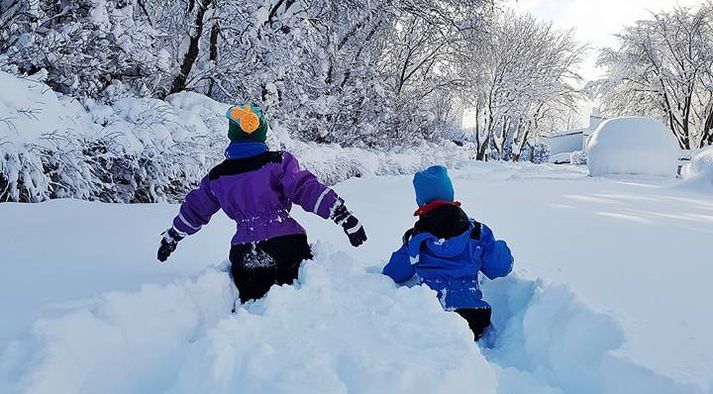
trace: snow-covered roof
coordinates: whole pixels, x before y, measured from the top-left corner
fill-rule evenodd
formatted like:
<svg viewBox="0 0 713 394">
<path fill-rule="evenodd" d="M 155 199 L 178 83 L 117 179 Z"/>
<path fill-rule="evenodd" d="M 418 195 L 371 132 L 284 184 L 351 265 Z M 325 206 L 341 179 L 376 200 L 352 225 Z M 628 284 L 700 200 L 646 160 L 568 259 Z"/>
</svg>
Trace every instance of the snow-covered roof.
<svg viewBox="0 0 713 394">
<path fill-rule="evenodd" d="M 585 134 L 590 129 L 586 128 L 580 128 L 578 129 L 574 129 L 562 131 L 553 131 L 542 136 L 545 138 L 554 138 L 567 136 L 579 134 Z"/>
</svg>

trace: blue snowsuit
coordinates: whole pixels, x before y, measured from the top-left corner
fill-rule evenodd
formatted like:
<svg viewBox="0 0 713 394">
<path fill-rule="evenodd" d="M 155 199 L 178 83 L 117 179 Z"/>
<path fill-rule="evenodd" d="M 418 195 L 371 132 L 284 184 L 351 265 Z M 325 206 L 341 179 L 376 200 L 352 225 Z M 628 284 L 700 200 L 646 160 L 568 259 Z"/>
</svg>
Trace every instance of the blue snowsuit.
<svg viewBox="0 0 713 394">
<path fill-rule="evenodd" d="M 493 279 L 505 276 L 511 272 L 513 265 L 513 258 L 510 250 L 504 241 L 496 241 L 490 228 L 470 218 L 470 227 L 459 235 L 446 239 L 441 239 L 428 232 L 421 232 L 411 237 L 407 236 L 404 244 L 398 251 L 394 252 L 388 264 L 384 267 L 383 272 L 397 283 L 403 283 L 417 274 L 421 284 L 425 284 L 437 292 L 439 300 L 445 309 L 450 310 L 465 308 L 490 308 L 489 304 L 482 299 L 482 293 L 478 287 L 478 272 L 482 271 L 488 278 Z"/>
</svg>

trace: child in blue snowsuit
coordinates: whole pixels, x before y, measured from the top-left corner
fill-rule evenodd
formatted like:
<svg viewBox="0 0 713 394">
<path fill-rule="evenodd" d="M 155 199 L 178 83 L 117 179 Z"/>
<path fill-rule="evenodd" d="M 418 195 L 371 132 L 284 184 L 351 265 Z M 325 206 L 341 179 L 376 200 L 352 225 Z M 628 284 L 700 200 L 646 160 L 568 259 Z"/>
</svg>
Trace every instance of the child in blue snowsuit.
<svg viewBox="0 0 713 394">
<path fill-rule="evenodd" d="M 482 272 L 490 279 L 506 276 L 512 270 L 513 258 L 505 241 L 496 241 L 490 228 L 470 218 L 460 207 L 460 203 L 454 201 L 454 190 L 446 168 L 442 166 L 434 166 L 416 174 L 413 181 L 419 208 L 414 215 L 419 218 L 414 227 L 406 232 L 403 238 L 403 246 L 393 254 L 382 272 L 399 284 L 410 280 L 414 275 L 418 275 L 419 282 L 435 290 L 442 305 L 447 311 L 454 311 L 466 319 L 477 341 L 490 324 L 491 308 L 483 299 L 478 283 L 478 271 Z"/>
</svg>

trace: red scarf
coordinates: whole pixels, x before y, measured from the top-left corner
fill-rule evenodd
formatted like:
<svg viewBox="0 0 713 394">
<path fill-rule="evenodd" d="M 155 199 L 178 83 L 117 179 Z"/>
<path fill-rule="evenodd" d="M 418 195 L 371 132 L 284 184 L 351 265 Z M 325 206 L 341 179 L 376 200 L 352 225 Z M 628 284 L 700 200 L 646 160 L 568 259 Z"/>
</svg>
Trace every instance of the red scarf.
<svg viewBox="0 0 713 394">
<path fill-rule="evenodd" d="M 439 207 L 448 205 L 460 207 L 461 203 L 457 201 L 436 200 L 419 208 L 414 212 L 414 216 L 420 216 L 425 214 Z"/>
</svg>

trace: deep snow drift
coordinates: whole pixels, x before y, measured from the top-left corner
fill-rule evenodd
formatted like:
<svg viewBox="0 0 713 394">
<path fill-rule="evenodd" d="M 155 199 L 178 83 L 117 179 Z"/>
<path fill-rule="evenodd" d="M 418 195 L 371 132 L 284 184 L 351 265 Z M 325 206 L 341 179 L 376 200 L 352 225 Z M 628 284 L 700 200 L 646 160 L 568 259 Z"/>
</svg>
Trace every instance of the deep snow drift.
<svg viewBox="0 0 713 394">
<path fill-rule="evenodd" d="M 0 238 L 6 275 L 0 276 L 0 315 L 10 317 L 0 330 L 0 392 L 333 392 L 458 392 L 465 391 L 512 393 L 697 393 L 710 391 L 713 368 L 713 320 L 705 303 L 691 301 L 711 299 L 709 252 L 701 248 L 713 233 L 713 206 L 708 197 L 656 183 L 587 177 L 581 168 L 477 163 L 453 172 L 457 196 L 471 215 L 487 223 L 514 248 L 517 271 L 513 277 L 483 283 L 485 298 L 494 305 L 497 334 L 492 350 L 471 345 L 468 329 L 460 318 L 444 311 L 426 288 L 397 288 L 377 271 L 412 220 L 413 200 L 409 177 L 373 177 L 345 182 L 336 187 L 363 221 L 371 238 L 364 248 L 350 249 L 340 228 L 298 211 L 295 215 L 308 227 L 312 241 L 320 239 L 316 261 L 303 265 L 299 285 L 274 288 L 266 298 L 229 315 L 233 293 L 226 274 L 208 266 L 224 260 L 234 225 L 220 216 L 196 236 L 183 242 L 167 266 L 153 261 L 160 231 L 169 223 L 177 207 L 166 205 L 111 205 L 74 201 L 0 205 L 0 215 L 15 226 L 0 227 Z"/>
<path fill-rule="evenodd" d="M 681 385 L 608 352 L 621 346 L 624 335 L 611 316 L 597 313 L 577 301 L 568 289 L 513 277 L 485 285 L 496 310 L 495 324 L 501 328 L 493 348 L 479 352 L 464 321 L 454 314 L 444 312 L 430 291 L 422 287 L 396 289 L 390 280 L 377 273 L 367 273 L 345 254 L 320 251 L 316 260 L 303 266 L 299 285 L 274 288 L 266 298 L 239 309 L 235 317 L 226 313 L 235 294 L 223 270 L 211 268 L 193 280 L 180 280 L 164 286 L 148 285 L 133 293 L 109 293 L 60 317 L 36 323 L 29 343 L 13 343 L 2 357 L 6 372 L 20 372 L 16 387 L 27 393 L 79 393 L 174 392 L 367 393 L 460 392 L 467 387 L 485 393 L 560 392 L 595 393 L 642 392 L 693 393 L 693 387 Z M 18 357 L 25 367 L 16 369 Z M 34 354 L 23 354 L 33 348 Z"/>
<path fill-rule="evenodd" d="M 623 117 L 608 120 L 602 123 L 592 135 L 587 147 L 587 151 L 589 171 L 592 176 L 600 176 L 610 174 L 624 174 L 647 175 L 674 177 L 677 173 L 680 151 L 677 141 L 669 129 L 658 120 L 650 118 L 630 117 Z"/>
</svg>

